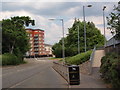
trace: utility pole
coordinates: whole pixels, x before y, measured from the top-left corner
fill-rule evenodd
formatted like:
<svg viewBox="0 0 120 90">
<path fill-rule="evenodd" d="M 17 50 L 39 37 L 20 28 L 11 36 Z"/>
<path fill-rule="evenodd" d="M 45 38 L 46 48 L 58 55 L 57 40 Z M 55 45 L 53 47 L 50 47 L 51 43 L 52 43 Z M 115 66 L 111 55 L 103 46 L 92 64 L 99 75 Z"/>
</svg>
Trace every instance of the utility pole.
<svg viewBox="0 0 120 90">
<path fill-rule="evenodd" d="M 105 14 L 104 13 L 106 6 L 104 6 L 103 9 L 103 19 L 104 31 L 104 35 L 105 39 L 104 42 L 104 47 L 106 47 L 106 39 L 105 26 Z"/>
<path fill-rule="evenodd" d="M 64 63 L 65 63 L 65 52 L 64 39 L 64 20 L 62 19 L 48 19 L 51 20 L 58 20 L 62 22 L 62 32 L 63 36 L 62 43 L 62 55 Z"/>
<path fill-rule="evenodd" d="M 85 15 L 85 6 L 83 6 L 83 15 L 84 27 L 84 36 L 85 48 L 85 53 L 86 51 L 86 46 L 87 48 L 86 43 L 86 26 Z M 92 7 L 92 5 L 87 5 L 86 7 Z"/>
<path fill-rule="evenodd" d="M 78 26 L 78 55 L 80 52 L 80 44 L 79 33 L 79 24 Z"/>
</svg>

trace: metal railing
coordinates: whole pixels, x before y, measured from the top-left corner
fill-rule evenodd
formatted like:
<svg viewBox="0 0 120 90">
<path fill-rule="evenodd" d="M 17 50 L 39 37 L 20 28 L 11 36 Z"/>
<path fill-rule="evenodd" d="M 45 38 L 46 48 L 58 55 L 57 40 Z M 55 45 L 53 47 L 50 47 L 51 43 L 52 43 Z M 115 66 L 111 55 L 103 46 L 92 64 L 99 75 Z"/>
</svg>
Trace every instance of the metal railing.
<svg viewBox="0 0 120 90">
<path fill-rule="evenodd" d="M 68 68 L 67 65 L 61 64 L 57 62 L 53 62 L 53 69 L 59 73 L 68 83 L 69 81 L 68 77 L 69 78 Z"/>
<path fill-rule="evenodd" d="M 53 62 L 54 66 L 53 64 L 54 71 L 55 70 L 69 83 L 67 84 L 74 85 L 79 85 L 80 83 L 80 79 L 79 66 L 75 65 L 70 65 L 72 66 L 65 65 L 61 63 L 55 62 Z"/>
<path fill-rule="evenodd" d="M 89 60 L 90 62 L 90 74 L 92 74 L 92 66 L 95 53 L 96 49 L 96 46 L 94 46 L 94 48 L 92 52 Z"/>
</svg>

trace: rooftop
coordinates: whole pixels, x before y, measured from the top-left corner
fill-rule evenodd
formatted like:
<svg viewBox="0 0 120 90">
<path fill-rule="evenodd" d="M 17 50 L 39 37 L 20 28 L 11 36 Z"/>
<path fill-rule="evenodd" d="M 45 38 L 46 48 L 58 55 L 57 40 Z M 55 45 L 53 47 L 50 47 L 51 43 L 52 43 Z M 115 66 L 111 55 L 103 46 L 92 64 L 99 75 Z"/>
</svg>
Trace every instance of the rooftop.
<svg viewBox="0 0 120 90">
<path fill-rule="evenodd" d="M 52 47 L 54 45 L 47 44 L 43 44 L 46 46 L 51 46 Z"/>
<path fill-rule="evenodd" d="M 36 30 L 45 31 L 41 29 L 36 29 L 26 28 L 26 30 Z"/>
</svg>

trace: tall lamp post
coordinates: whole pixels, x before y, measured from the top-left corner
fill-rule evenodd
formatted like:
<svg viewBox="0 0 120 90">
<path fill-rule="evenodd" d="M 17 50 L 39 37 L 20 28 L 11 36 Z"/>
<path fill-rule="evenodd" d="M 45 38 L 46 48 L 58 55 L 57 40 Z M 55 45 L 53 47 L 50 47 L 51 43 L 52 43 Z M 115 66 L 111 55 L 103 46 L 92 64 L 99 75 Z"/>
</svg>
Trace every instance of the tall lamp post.
<svg viewBox="0 0 120 90">
<path fill-rule="evenodd" d="M 79 33 L 79 24 L 78 26 L 78 55 L 80 52 L 80 44 Z"/>
<path fill-rule="evenodd" d="M 103 18 L 104 30 L 104 35 L 105 39 L 104 42 L 104 47 L 106 47 L 106 39 L 105 26 L 105 13 L 104 13 L 106 6 L 104 6 L 103 9 Z"/>
<path fill-rule="evenodd" d="M 88 6 L 83 6 L 83 17 L 84 21 L 83 19 L 84 23 L 84 36 L 85 48 L 85 53 L 86 51 L 86 27 L 85 14 L 85 7 L 92 7 L 92 5 L 86 5 Z"/>
<path fill-rule="evenodd" d="M 62 22 L 62 32 L 63 36 L 62 43 L 62 47 L 63 51 L 62 49 L 62 55 L 64 63 L 65 63 L 65 52 L 64 39 L 64 20 L 62 19 L 48 19 L 51 20 L 58 20 Z"/>
</svg>

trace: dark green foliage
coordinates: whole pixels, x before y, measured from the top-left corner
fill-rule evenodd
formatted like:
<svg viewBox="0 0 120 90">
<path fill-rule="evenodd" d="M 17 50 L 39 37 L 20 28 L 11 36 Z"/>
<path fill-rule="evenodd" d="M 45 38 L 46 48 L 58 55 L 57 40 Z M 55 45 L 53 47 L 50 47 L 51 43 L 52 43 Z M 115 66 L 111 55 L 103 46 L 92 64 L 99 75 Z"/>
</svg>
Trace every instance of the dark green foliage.
<svg viewBox="0 0 120 90">
<path fill-rule="evenodd" d="M 119 88 L 120 84 L 120 56 L 118 56 L 118 55 L 114 53 L 110 53 L 108 54 L 101 59 L 101 64 L 100 71 L 102 74 L 103 79 L 108 83 L 110 83 L 114 86 L 112 87 Z"/>
<path fill-rule="evenodd" d="M 116 38 L 116 39 L 120 40 L 120 2 L 119 0 L 117 8 L 115 5 L 114 10 L 115 11 L 110 13 L 112 14 L 109 14 L 109 18 L 108 16 L 107 19 L 109 27 L 108 27 L 113 35 L 114 33 Z"/>
<path fill-rule="evenodd" d="M 66 58 L 66 63 L 70 65 L 77 65 L 81 64 L 86 61 L 89 60 L 90 56 L 92 52 L 93 51 L 88 51 L 85 53 L 83 53 L 75 55 L 76 56 Z"/>
<path fill-rule="evenodd" d="M 25 61 L 24 61 L 19 57 L 18 57 L 13 54 L 6 53 L 0 56 L 0 58 L 1 61 L 0 62 L 2 62 L 3 67 L 5 65 L 17 65 L 23 63 L 25 63 Z"/>
<path fill-rule="evenodd" d="M 56 58 L 62 57 L 62 46 L 61 45 L 56 43 L 53 47 L 53 51 L 54 49 L 53 54 L 57 55 L 56 56 Z"/>
<path fill-rule="evenodd" d="M 84 52 L 84 47 L 85 49 L 84 44 L 84 23 L 80 21 L 75 19 L 74 23 L 72 27 L 67 30 L 69 30 L 69 34 L 65 39 L 64 37 L 65 45 L 65 55 L 66 57 L 73 56 L 77 54 L 78 54 L 78 27 L 79 25 L 79 30 L 80 34 L 79 32 L 80 40 L 80 52 Z M 87 50 L 89 50 L 93 49 L 95 45 L 99 45 L 100 46 L 104 44 L 104 37 L 105 36 L 101 35 L 100 30 L 98 30 L 95 26 L 93 22 L 90 22 L 86 23 L 86 35 L 87 39 L 86 37 L 87 43 Z M 62 39 L 58 42 L 60 43 L 55 44 L 53 47 L 53 52 L 57 58 L 58 54 L 59 53 L 61 52 L 61 56 L 62 54 L 62 50 L 61 50 L 62 48 Z M 61 48 L 61 49 L 58 50 L 58 48 Z"/>
<path fill-rule="evenodd" d="M 3 65 L 11 65 L 13 62 L 13 66 L 15 64 L 21 63 L 21 60 L 23 60 L 23 55 L 25 55 L 25 54 L 30 48 L 29 41 L 29 37 L 26 35 L 28 35 L 25 29 L 25 25 L 28 26 L 29 26 L 30 22 L 33 26 L 34 24 L 34 20 L 31 20 L 30 17 L 26 16 L 21 16 L 23 17 L 15 16 L 17 17 L 12 17 L 9 19 L 3 19 L 0 23 L 0 29 L 2 26 L 2 47 L 3 61 Z M 4 54 L 6 53 L 10 53 L 11 54 Z M 11 57 L 9 60 L 8 58 L 10 57 L 11 55 Z M 11 60 L 14 59 L 13 61 Z M 6 56 L 8 55 L 8 57 Z"/>
<path fill-rule="evenodd" d="M 4 20 L 3 18 L 2 23 L 2 47 L 3 45 L 2 50 L 3 55 L 5 53 L 9 53 L 17 55 L 24 54 L 25 54 L 25 52 L 29 50 L 29 39 L 25 30 L 25 22 L 32 23 L 27 21 L 29 21 L 30 20 L 31 22 L 30 17 L 26 17 L 22 16 L 24 17 L 20 17 L 16 16 L 18 17 L 13 17 L 10 19 L 6 19 Z"/>
</svg>

